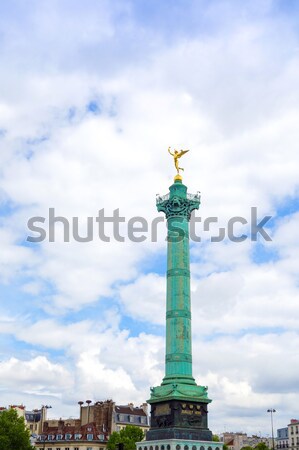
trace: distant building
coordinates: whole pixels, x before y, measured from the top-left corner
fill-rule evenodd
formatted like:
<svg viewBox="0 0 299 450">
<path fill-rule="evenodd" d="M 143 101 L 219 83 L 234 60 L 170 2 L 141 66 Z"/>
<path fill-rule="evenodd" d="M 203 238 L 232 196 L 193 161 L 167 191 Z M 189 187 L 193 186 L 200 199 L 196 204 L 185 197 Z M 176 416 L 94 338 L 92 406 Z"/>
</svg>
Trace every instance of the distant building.
<svg viewBox="0 0 299 450">
<path fill-rule="evenodd" d="M 232 432 L 231 433 L 225 432 L 221 437 L 221 441 L 225 443 L 228 446 L 229 450 L 241 450 L 242 448 L 247 446 L 254 447 L 263 441 L 270 449 L 272 446 L 272 439 L 270 443 L 269 438 L 258 436 L 257 435 L 249 436 L 245 433 L 237 432 L 236 433 Z"/>
<path fill-rule="evenodd" d="M 119 431 L 129 425 L 139 426 L 145 434 L 149 427 L 149 418 L 147 412 L 147 403 L 143 403 L 140 407 L 136 407 L 131 403 L 124 405 L 117 405 L 111 400 L 107 400 L 105 401 L 99 401 L 92 404 L 88 404 L 85 407 L 80 401 L 80 418 L 82 425 L 87 423 L 93 421 L 106 432 L 110 434 L 115 431 Z"/>
<path fill-rule="evenodd" d="M 288 426 L 288 445 L 291 449 L 292 450 L 299 450 L 299 421 L 296 419 L 291 419 L 290 423 Z"/>
<path fill-rule="evenodd" d="M 288 427 L 284 427 L 284 428 L 277 429 L 277 441 L 276 439 L 277 445 L 277 449 L 288 448 Z"/>
<path fill-rule="evenodd" d="M 247 438 L 247 434 L 243 433 L 240 433 L 224 432 L 221 439 L 225 444 L 227 444 L 229 448 L 229 450 L 241 450 L 242 447 L 245 446 L 244 442 Z"/>
<path fill-rule="evenodd" d="M 44 426 L 36 441 L 35 446 L 38 450 L 105 450 L 107 441 L 112 432 L 119 431 L 129 425 L 134 425 L 140 427 L 145 433 L 149 428 L 149 419 L 147 413 L 147 404 L 136 407 L 131 403 L 127 405 L 117 405 L 111 400 L 93 402 L 87 401 L 85 406 L 83 402 L 78 402 L 80 406 L 80 416 L 78 419 L 54 420 L 53 419 L 44 421 Z"/>
<path fill-rule="evenodd" d="M 142 404 L 140 407 L 134 407 L 132 403 L 126 405 L 116 405 L 114 411 L 114 423 L 115 431 L 119 431 L 124 428 L 128 425 L 132 425 L 140 427 L 143 431 L 145 435 L 149 428 L 149 418 L 147 414 L 147 403 Z"/>
<path fill-rule="evenodd" d="M 98 426 L 93 422 L 85 425 L 81 425 L 79 418 L 71 424 L 66 421 L 61 420 L 57 421 L 57 426 L 50 426 L 54 424 L 52 423 L 45 422 L 42 434 L 38 436 L 35 446 L 38 450 L 53 450 L 51 449 L 60 450 L 105 450 L 108 438 L 108 434 L 100 430 Z"/>
</svg>

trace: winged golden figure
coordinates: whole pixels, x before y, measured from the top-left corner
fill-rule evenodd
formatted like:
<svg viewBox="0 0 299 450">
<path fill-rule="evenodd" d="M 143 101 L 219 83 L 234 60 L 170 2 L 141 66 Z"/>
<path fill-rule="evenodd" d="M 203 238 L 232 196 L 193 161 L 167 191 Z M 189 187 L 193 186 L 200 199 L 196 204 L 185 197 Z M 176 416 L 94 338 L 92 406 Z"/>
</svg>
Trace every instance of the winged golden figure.
<svg viewBox="0 0 299 450">
<path fill-rule="evenodd" d="M 179 158 L 180 158 L 190 150 L 179 150 L 181 151 L 175 150 L 174 150 L 173 154 L 171 151 L 171 147 L 168 147 L 168 152 L 169 152 L 172 157 L 173 155 L 174 160 L 174 164 L 177 171 L 177 173 L 178 175 L 180 170 L 184 171 L 184 169 L 180 167 L 179 166 Z"/>
</svg>

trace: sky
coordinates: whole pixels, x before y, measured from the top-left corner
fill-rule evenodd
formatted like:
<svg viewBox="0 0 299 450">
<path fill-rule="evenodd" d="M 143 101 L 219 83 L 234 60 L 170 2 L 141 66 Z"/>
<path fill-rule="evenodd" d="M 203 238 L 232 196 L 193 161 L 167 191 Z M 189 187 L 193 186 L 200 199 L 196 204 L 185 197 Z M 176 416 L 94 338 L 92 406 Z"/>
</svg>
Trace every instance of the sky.
<svg viewBox="0 0 299 450">
<path fill-rule="evenodd" d="M 140 243 L 128 239 L 129 219 L 142 216 L 149 225 L 163 214 L 156 212 L 155 194 L 166 194 L 176 172 L 166 148 L 191 150 L 181 161 L 185 170 L 183 179 L 190 193 L 202 192 L 196 231 L 202 242 L 191 241 L 193 374 L 199 384 L 210 387 L 209 428 L 215 433 L 226 431 L 272 434 L 268 408 L 275 408 L 274 428 L 286 426 L 292 418 L 299 418 L 299 340 L 298 231 L 299 209 L 299 3 L 291 0 L 163 0 L 90 0 L 83 2 L 76 0 L 15 0 L 0 3 L 0 359 L 0 405 L 25 404 L 28 409 L 50 404 L 49 417 L 78 417 L 78 401 L 112 399 L 119 404 L 133 402 L 138 405 L 149 398 L 150 387 L 160 384 L 164 374 L 166 222 L 158 222 L 156 238 L 150 231 Z M 88 216 L 92 225 L 102 209 L 109 218 L 116 209 L 124 219 L 120 226 L 123 243 L 113 237 L 112 223 L 105 224 L 110 243 L 100 240 L 96 226 L 91 242 L 76 242 L 73 232 L 75 220 L 80 236 L 86 235 Z M 70 242 L 64 242 L 63 224 L 55 224 L 55 237 L 50 242 L 49 209 L 70 222 Z M 264 228 L 272 240 L 252 236 L 252 211 L 256 211 L 257 221 L 271 215 Z M 234 242 L 226 235 L 230 218 L 243 217 L 249 225 L 236 224 L 234 234 L 248 236 L 243 242 Z M 38 236 L 28 228 L 28 219 L 42 217 L 43 242 L 29 242 L 28 237 Z M 203 228 L 204 219 L 217 218 L 208 231 Z M 226 238 L 219 242 L 212 241 L 222 227 Z"/>
</svg>

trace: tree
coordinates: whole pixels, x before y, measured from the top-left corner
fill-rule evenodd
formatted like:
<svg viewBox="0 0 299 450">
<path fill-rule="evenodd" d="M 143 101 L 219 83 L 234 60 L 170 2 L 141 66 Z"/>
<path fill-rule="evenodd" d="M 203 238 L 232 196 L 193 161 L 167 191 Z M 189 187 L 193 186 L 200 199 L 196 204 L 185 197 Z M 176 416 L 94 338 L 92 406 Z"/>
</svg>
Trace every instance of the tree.
<svg viewBox="0 0 299 450">
<path fill-rule="evenodd" d="M 218 435 L 214 435 L 213 433 L 212 437 L 212 441 L 216 442 L 220 442 L 219 436 Z"/>
<path fill-rule="evenodd" d="M 122 443 L 124 444 L 124 450 L 136 450 L 136 442 L 142 441 L 144 437 L 144 434 L 141 428 L 133 425 L 128 425 L 123 429 L 118 432 L 113 432 L 110 437 L 107 443 L 107 450 L 116 450 L 117 444 Z"/>
<path fill-rule="evenodd" d="M 0 450 L 34 450 L 30 443 L 30 432 L 26 428 L 25 423 L 23 417 L 19 417 L 17 413 L 14 409 L 11 409 L 0 412 Z"/>
<path fill-rule="evenodd" d="M 255 449 L 260 450 L 269 450 L 269 447 L 263 442 L 258 443 L 255 447 Z"/>
</svg>

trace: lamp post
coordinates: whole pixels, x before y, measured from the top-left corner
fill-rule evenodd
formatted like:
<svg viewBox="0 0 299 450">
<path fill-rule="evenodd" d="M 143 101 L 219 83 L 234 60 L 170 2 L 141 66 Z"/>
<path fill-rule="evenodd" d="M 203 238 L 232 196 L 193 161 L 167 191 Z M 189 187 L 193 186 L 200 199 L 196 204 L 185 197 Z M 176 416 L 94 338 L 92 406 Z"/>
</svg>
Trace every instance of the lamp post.
<svg viewBox="0 0 299 450">
<path fill-rule="evenodd" d="M 273 413 L 277 412 L 276 411 L 275 409 L 268 409 L 267 412 L 271 414 L 271 421 L 272 437 L 272 449 L 275 450 L 274 440 L 274 436 L 273 421 Z"/>
</svg>

